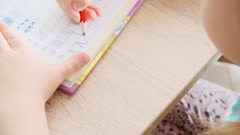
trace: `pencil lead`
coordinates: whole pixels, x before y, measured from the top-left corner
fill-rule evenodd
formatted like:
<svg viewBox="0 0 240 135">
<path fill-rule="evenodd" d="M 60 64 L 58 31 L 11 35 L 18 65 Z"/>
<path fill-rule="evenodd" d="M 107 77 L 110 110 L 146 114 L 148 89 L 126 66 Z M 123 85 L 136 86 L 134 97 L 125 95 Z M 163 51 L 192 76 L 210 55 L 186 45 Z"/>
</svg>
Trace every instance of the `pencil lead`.
<svg viewBox="0 0 240 135">
<path fill-rule="evenodd" d="M 85 33 L 83 33 L 83 36 L 85 36 Z"/>
</svg>

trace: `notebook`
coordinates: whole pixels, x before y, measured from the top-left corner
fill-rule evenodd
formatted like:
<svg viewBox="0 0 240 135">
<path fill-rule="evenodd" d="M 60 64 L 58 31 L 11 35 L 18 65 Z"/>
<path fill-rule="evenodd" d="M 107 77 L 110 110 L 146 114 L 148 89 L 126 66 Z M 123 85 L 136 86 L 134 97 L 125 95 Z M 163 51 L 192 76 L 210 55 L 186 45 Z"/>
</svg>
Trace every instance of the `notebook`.
<svg viewBox="0 0 240 135">
<path fill-rule="evenodd" d="M 29 42 L 29 46 L 39 55 L 49 62 L 55 63 L 59 63 L 74 54 L 80 52 L 85 52 L 89 54 L 91 58 L 89 64 L 83 67 L 80 71 L 66 79 L 58 88 L 60 90 L 70 95 L 75 93 L 79 88 L 82 83 L 118 35 L 144 0 L 92 0 L 91 4 L 102 9 L 102 16 L 93 21 L 89 20 L 87 23 L 87 32 L 85 36 L 82 35 L 82 30 L 80 24 L 73 21 L 61 10 L 55 0 L 0 0 L 0 19 L 16 30 L 23 38 Z"/>
</svg>

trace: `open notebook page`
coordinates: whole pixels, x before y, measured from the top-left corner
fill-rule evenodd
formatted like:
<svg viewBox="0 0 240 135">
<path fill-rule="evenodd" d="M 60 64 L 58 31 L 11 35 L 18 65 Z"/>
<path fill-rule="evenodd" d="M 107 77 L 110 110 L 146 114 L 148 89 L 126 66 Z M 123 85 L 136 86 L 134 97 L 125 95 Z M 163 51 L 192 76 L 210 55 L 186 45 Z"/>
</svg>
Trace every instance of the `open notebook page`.
<svg viewBox="0 0 240 135">
<path fill-rule="evenodd" d="M 80 25 L 74 22 L 60 9 L 55 0 L 0 0 L 0 6 L 1 11 L 0 14 L 0 19 L 18 31 L 22 37 L 28 41 L 31 48 L 38 54 L 43 57 L 50 62 L 57 63 L 61 62 L 70 56 L 78 52 L 85 52 L 89 53 L 92 58 L 96 55 L 96 51 L 101 49 L 101 45 L 103 45 L 105 39 L 99 39 L 99 37 L 102 37 L 103 33 L 110 34 L 105 32 L 109 25 L 111 25 L 112 21 L 121 21 L 119 20 L 115 20 L 116 16 L 118 16 L 120 12 L 122 15 L 121 19 L 128 11 L 123 12 L 125 7 L 130 10 L 136 1 L 137 0 L 132 0 L 132 3 L 127 0 L 93 0 L 91 4 L 101 8 L 104 15 L 93 21 L 89 20 L 87 24 L 87 33 L 85 37 L 82 35 L 82 31 Z M 84 70 L 84 68 L 78 73 L 68 78 L 63 84 L 69 88 L 77 79 Z M 112 28 L 116 26 L 112 26 Z"/>
</svg>

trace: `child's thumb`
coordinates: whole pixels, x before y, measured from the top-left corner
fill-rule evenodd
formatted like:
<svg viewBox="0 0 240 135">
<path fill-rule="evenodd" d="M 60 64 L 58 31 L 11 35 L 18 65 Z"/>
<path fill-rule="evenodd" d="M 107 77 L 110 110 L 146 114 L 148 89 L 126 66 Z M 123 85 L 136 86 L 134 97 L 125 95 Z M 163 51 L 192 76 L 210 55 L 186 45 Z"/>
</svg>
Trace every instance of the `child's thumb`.
<svg viewBox="0 0 240 135">
<path fill-rule="evenodd" d="M 90 61 L 90 59 L 88 55 L 84 53 L 79 53 L 77 54 L 76 54 L 72 56 L 63 62 L 63 63 L 59 65 L 60 71 L 60 72 L 62 75 L 63 79 L 65 79 L 78 71 L 85 65 Z"/>
</svg>

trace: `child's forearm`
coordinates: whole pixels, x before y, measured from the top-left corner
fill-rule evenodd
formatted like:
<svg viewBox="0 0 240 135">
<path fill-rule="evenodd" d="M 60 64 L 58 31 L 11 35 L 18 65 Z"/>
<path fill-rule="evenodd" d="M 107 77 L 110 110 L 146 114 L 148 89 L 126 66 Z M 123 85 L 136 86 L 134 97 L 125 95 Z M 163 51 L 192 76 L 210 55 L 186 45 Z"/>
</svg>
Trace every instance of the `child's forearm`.
<svg viewBox="0 0 240 135">
<path fill-rule="evenodd" d="M 206 30 L 210 38 L 214 44 L 223 54 L 225 56 L 230 60 L 235 63 L 240 65 L 240 52 L 239 54 L 240 47 L 240 0 L 203 0 L 202 7 L 203 22 Z"/>
<path fill-rule="evenodd" d="M 32 99 L 20 99 L 22 100 L 17 100 L 6 102 L 3 104 L 1 104 L 0 115 L 0 134 L 3 135 L 49 135 L 49 133 L 47 121 L 45 111 L 45 106 L 44 102 L 40 102 L 36 100 Z"/>
</svg>

